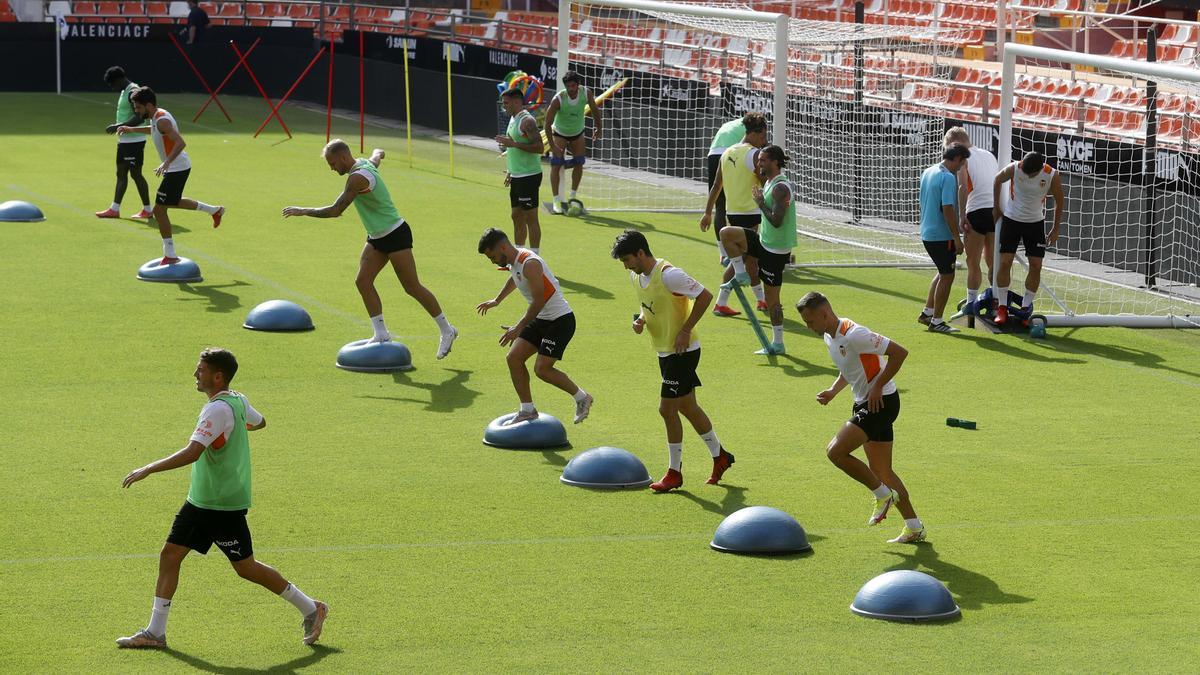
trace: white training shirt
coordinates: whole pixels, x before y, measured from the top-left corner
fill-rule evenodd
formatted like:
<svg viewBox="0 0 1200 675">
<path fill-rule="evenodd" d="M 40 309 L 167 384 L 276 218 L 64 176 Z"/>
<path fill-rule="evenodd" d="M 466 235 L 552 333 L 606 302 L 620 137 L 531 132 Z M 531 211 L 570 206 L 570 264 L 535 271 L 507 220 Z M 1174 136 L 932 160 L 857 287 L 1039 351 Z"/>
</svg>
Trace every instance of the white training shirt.
<svg viewBox="0 0 1200 675">
<path fill-rule="evenodd" d="M 174 142 L 168 137 L 164 137 L 158 127 L 158 122 L 163 119 L 167 119 L 178 133 L 179 129 L 177 122 L 169 112 L 162 108 L 158 108 L 150 121 L 151 131 L 151 137 L 161 161 L 166 161 L 167 157 L 174 149 Z M 185 150 L 181 151 L 168 168 L 167 173 L 180 172 L 191 168 L 190 160 Z"/>
<path fill-rule="evenodd" d="M 662 280 L 668 291 L 677 296 L 683 296 L 694 300 L 706 289 L 683 270 L 674 265 L 662 271 Z M 650 275 L 638 274 L 638 280 L 642 288 L 648 288 L 653 271 Z M 685 351 L 693 351 L 699 349 L 701 345 L 698 339 L 694 339 Z M 668 356 L 673 352 L 658 352 L 658 356 Z"/>
<path fill-rule="evenodd" d="M 1031 177 L 1021 170 L 1018 162 L 1013 162 L 1013 175 L 1009 182 L 1009 199 L 1004 207 L 1003 214 L 1012 220 L 1024 223 L 1042 222 L 1045 218 L 1045 202 L 1056 170 L 1047 164 L 1039 173 Z"/>
<path fill-rule="evenodd" d="M 824 335 L 824 339 L 831 357 L 844 379 L 850 383 L 856 404 L 867 400 L 872 381 L 879 375 L 885 365 L 882 357 L 890 343 L 889 339 L 853 322 L 848 319 L 841 319 L 834 336 Z M 886 395 L 897 391 L 894 381 L 889 381 L 883 388 L 882 393 Z"/>
<path fill-rule="evenodd" d="M 562 294 L 560 284 L 546 262 L 531 250 L 517 247 L 518 252 L 515 262 L 509 266 L 510 275 L 514 282 L 518 291 L 523 295 L 528 302 L 533 303 L 533 291 L 527 278 L 524 273 L 524 268 L 527 263 L 535 260 L 541 263 L 543 278 L 543 287 L 537 291 L 546 298 L 546 302 L 535 318 L 545 320 L 553 320 L 564 316 L 572 311 Z"/>
<path fill-rule="evenodd" d="M 991 152 L 983 148 L 971 147 L 969 156 L 966 163 L 968 196 L 964 209 L 964 214 L 981 209 L 991 209 L 994 205 L 994 178 L 999 171 L 997 160 Z"/>
<path fill-rule="evenodd" d="M 234 417 L 232 406 L 228 403 L 214 398 L 203 407 L 198 420 L 196 428 L 189 440 L 198 442 L 207 447 L 212 447 L 219 450 L 223 447 L 233 431 Z M 246 418 L 246 423 L 251 426 L 256 426 L 262 423 L 264 417 L 250 405 L 245 396 L 239 393 L 225 390 L 216 395 L 235 395 L 242 399 L 245 406 Z"/>
</svg>

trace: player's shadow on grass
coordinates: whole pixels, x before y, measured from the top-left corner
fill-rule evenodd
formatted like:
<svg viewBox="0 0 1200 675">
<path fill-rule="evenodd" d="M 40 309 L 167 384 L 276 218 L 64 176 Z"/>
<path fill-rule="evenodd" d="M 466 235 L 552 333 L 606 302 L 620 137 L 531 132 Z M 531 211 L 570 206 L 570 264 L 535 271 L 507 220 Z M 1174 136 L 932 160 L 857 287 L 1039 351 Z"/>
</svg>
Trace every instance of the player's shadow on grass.
<svg viewBox="0 0 1200 675">
<path fill-rule="evenodd" d="M 558 277 L 559 284 L 564 289 L 576 293 L 580 293 L 597 300 L 610 300 L 615 298 L 614 294 L 606 290 L 593 286 L 579 282 L 573 281 Z"/>
<path fill-rule="evenodd" d="M 922 542 L 914 545 L 912 552 L 900 552 L 889 550 L 889 554 L 903 558 L 887 570 L 925 570 L 947 586 L 961 608 L 970 610 L 981 609 L 984 605 L 1007 604 L 1015 604 L 1031 602 L 1032 598 L 1005 592 L 991 579 L 981 574 L 958 566 L 941 559 L 933 544 L 928 542 Z"/>
<path fill-rule="evenodd" d="M 711 486 L 711 490 L 716 491 L 723 490 L 724 494 L 719 502 L 703 498 L 686 490 L 678 489 L 671 492 L 677 494 L 697 504 L 705 510 L 719 515 L 726 516 L 746 506 L 745 495 L 747 488 L 730 484 L 722 483 L 716 486 Z"/>
<path fill-rule="evenodd" d="M 1047 340 L 1035 342 L 1038 346 L 1049 351 L 1061 351 L 1086 354 L 1110 360 L 1128 363 L 1147 368 L 1169 371 L 1194 378 L 1200 378 L 1200 372 L 1171 366 L 1159 355 L 1152 352 L 1117 345 L 1103 344 L 1074 339 L 1068 336 L 1053 336 Z"/>
<path fill-rule="evenodd" d="M 539 451 L 543 456 L 545 464 L 555 467 L 556 469 L 560 469 L 568 464 L 569 460 L 558 453 L 570 451 L 570 447 L 565 448 L 541 450 Z"/>
<path fill-rule="evenodd" d="M 1037 351 L 1025 349 L 1020 346 L 1021 342 L 1013 340 L 1012 336 L 1001 334 L 980 334 L 974 333 L 967 329 L 950 337 L 949 339 L 963 339 L 973 341 L 981 348 L 1003 354 L 1007 356 L 1045 363 L 1078 364 L 1086 363 L 1084 359 L 1049 356 Z"/>
<path fill-rule="evenodd" d="M 178 288 L 196 298 L 179 298 L 184 301 L 202 298 L 207 300 L 209 304 L 205 311 L 220 313 L 228 313 L 242 306 L 239 296 L 219 289 L 232 288 L 252 285 L 247 282 L 240 281 L 219 285 L 204 285 L 180 284 Z"/>
<path fill-rule="evenodd" d="M 158 233 L 158 225 L 155 219 L 144 220 L 129 218 L 124 218 L 124 220 L 139 224 L 143 224 L 154 231 Z M 172 221 L 172 233 L 190 233 L 191 230 Z"/>
<path fill-rule="evenodd" d="M 424 399 L 404 397 L 363 395 L 358 397 L 365 398 L 425 404 L 424 410 L 431 412 L 448 413 L 471 406 L 474 401 L 482 393 L 465 386 L 473 371 L 469 370 L 446 369 L 454 375 L 440 383 L 427 383 L 411 381 L 408 373 L 402 372 L 392 373 L 393 381 L 397 384 L 427 390 L 429 394 L 429 400 Z"/>
<path fill-rule="evenodd" d="M 183 663 L 194 669 L 206 672 L 235 675 L 250 675 L 264 673 L 295 673 L 317 664 L 330 655 L 342 653 L 340 649 L 319 644 L 311 647 L 311 653 L 284 663 L 264 669 L 226 666 L 217 665 L 195 656 L 173 649 L 164 649 L 162 653 Z"/>
<path fill-rule="evenodd" d="M 815 364 L 799 358 L 791 354 L 766 356 L 766 362 L 757 364 L 761 367 L 775 367 L 785 374 L 792 377 L 806 377 L 814 375 L 822 375 L 835 377 L 839 375 L 839 371 L 833 367 Z"/>
<path fill-rule="evenodd" d="M 653 225 L 640 220 L 629 220 L 589 214 L 578 219 L 586 223 L 603 227 L 623 230 L 632 229 L 644 232 L 648 231 L 658 234 L 676 237 L 702 243 L 707 242 L 713 244 L 715 249 L 716 239 L 711 230 L 707 232 L 701 232 L 698 227 L 693 230 L 695 234 L 691 235 L 667 229 L 659 229 Z"/>
<path fill-rule="evenodd" d="M 804 271 L 805 277 L 795 279 L 796 273 L 792 272 L 788 277 L 788 281 L 807 287 L 826 285 L 841 286 L 849 287 L 881 294 L 913 302 L 915 307 L 914 318 L 924 304 L 927 298 L 908 294 L 886 287 L 868 284 L 827 273 L 816 269 L 809 268 Z"/>
</svg>

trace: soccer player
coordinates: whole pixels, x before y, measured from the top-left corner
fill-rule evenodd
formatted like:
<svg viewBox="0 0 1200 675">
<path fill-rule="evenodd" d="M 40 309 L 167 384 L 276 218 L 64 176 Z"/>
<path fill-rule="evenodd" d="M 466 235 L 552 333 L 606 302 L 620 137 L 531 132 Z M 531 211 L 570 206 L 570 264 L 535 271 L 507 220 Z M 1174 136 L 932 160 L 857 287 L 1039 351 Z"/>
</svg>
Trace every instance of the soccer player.
<svg viewBox="0 0 1200 675">
<path fill-rule="evenodd" d="M 514 247 L 504 232 L 494 228 L 487 228 L 478 242 L 478 251 L 496 265 L 509 268 L 510 276 L 494 299 L 477 304 L 477 312 L 483 316 L 490 309 L 499 305 L 514 289 L 519 290 L 529 304 L 526 314 L 514 325 L 506 328 L 500 339 L 500 346 L 511 345 L 506 359 L 520 405 L 517 415 L 508 424 L 536 419 L 539 415 L 532 400 L 526 361 L 536 353 L 534 372 L 539 378 L 571 395 L 576 403 L 574 423 L 578 424 L 588 417 L 594 398 L 574 383 L 567 375 L 556 368 L 575 332 L 576 322 L 573 312 L 563 296 L 557 279 L 544 260 L 530 250 Z"/>
<path fill-rule="evenodd" d="M 767 127 L 764 115 L 759 112 L 747 112 L 742 121 L 745 132 L 743 141 L 735 144 L 723 152 L 700 224 L 701 231 L 707 231 L 711 224 L 713 213 L 718 197 L 723 193 L 725 197 L 728 225 L 758 231 L 762 213 L 752 197 L 752 188 L 759 185 L 756 167 L 756 154 L 767 142 Z M 737 272 L 745 277 L 752 287 L 760 311 L 766 311 L 765 293 L 758 276 L 757 264 L 741 267 L 731 260 L 731 265 L 726 268 L 722 282 L 729 282 Z M 729 288 L 722 287 L 712 312 L 719 316 L 733 316 L 741 314 L 728 306 Z"/>
<path fill-rule="evenodd" d="M 303 643 L 311 645 L 319 639 L 328 611 L 325 603 L 311 599 L 270 566 L 255 559 L 246 514 L 251 504 L 251 464 L 248 432 L 264 428 L 267 420 L 249 404 L 244 395 L 228 388 L 238 369 L 237 360 L 230 351 L 210 347 L 202 351 L 194 373 L 196 388 L 207 396 L 208 402 L 202 409 L 196 428 L 185 447 L 171 455 L 129 472 L 121 483 L 126 488 L 152 474 L 191 465 L 190 486 L 186 500 L 176 516 L 159 557 L 159 568 L 150 624 L 132 636 L 117 638 L 117 645 L 124 648 L 167 648 L 166 627 L 183 560 L 193 550 L 204 556 L 214 543 L 227 557 L 238 575 L 279 595 L 296 607 L 302 615 Z"/>
<path fill-rule="evenodd" d="M 696 372 L 700 359 L 700 340 L 694 329 L 712 300 L 712 294 L 681 269 L 653 256 L 644 235 L 635 230 L 627 230 L 616 238 L 610 255 L 628 269 L 642 309 L 631 325 L 635 333 L 649 332 L 652 345 L 658 354 L 662 379 L 659 411 L 666 426 L 669 461 L 669 469 L 662 479 L 649 486 L 657 492 L 666 492 L 683 486 L 682 459 L 683 430 L 680 415 L 686 418 L 705 443 L 713 459 L 713 469 L 707 484 L 716 484 L 734 461 L 734 456 L 723 449 L 709 418 L 696 400 L 695 387 L 702 385 Z"/>
<path fill-rule="evenodd" d="M 382 302 L 374 284 L 379 273 L 390 262 L 406 293 L 419 302 L 437 324 L 440 336 L 436 358 L 441 359 L 449 354 L 458 332 L 447 320 L 434 294 L 420 283 L 412 251 L 413 239 L 410 225 L 399 214 L 377 168 L 385 157 L 383 149 L 375 148 L 370 158 L 355 158 L 345 141 L 334 139 L 325 145 L 322 155 L 330 168 L 340 176 L 348 176 L 343 191 L 333 204 L 319 208 L 288 206 L 282 210 L 283 217 L 306 216 L 321 218 L 337 218 L 353 203 L 367 233 L 355 282 L 371 320 L 374 332 L 371 342 L 385 342 L 391 339 L 383 315 Z"/>
<path fill-rule="evenodd" d="M 117 134 L 138 133 L 150 135 L 162 163 L 153 172 L 162 179 L 157 191 L 153 214 L 161 235 L 164 257 L 159 264 L 168 265 L 177 261 L 168 209 L 200 210 L 211 216 L 214 229 L 219 226 L 225 211 L 225 206 L 214 206 L 183 197 L 183 192 L 191 170 L 190 158 L 184 150 L 186 143 L 180 134 L 177 122 L 166 109 L 157 107 L 156 93 L 149 87 L 143 86 L 133 90 L 130 96 L 136 114 L 140 119 L 150 121 L 150 125 L 133 127 L 128 125 L 117 126 Z"/>
<path fill-rule="evenodd" d="M 510 189 L 511 218 L 514 226 L 514 235 L 517 246 L 524 246 L 527 235 L 530 249 L 535 253 L 539 253 L 541 234 L 538 213 L 538 199 L 542 176 L 541 158 L 544 148 L 536 120 L 525 108 L 524 97 L 520 90 L 510 88 L 501 94 L 502 107 L 510 117 L 506 133 L 495 137 L 496 142 L 504 149 L 507 165 L 505 183 Z"/>
<path fill-rule="evenodd" d="M 924 526 L 914 510 L 904 483 L 892 469 L 893 425 L 900 411 L 900 398 L 893 380 L 908 355 L 907 350 L 897 343 L 849 320 L 835 315 L 827 298 L 819 292 L 808 292 L 796 305 L 806 326 L 823 337 L 831 357 L 839 371 L 839 376 L 829 388 L 817 394 L 818 404 L 827 405 L 849 384 L 855 399 L 851 417 L 828 444 L 827 456 L 834 465 L 872 491 L 875 504 L 867 524 L 873 526 L 884 520 L 891 506 L 896 505 L 906 521 L 902 533 L 890 543 L 912 543 L 924 540 L 926 535 Z M 851 454 L 860 447 L 864 447 L 868 463 L 864 463 Z"/>
<path fill-rule="evenodd" d="M 973 303 L 977 300 L 982 279 L 981 258 L 985 260 L 988 267 L 988 286 L 992 286 L 992 264 L 994 248 L 993 192 L 991 186 L 998 169 L 997 159 L 989 150 L 972 146 L 967 132 L 961 127 L 952 127 L 945 133 L 945 147 L 960 143 L 970 151 L 966 164 L 958 172 L 959 207 L 960 229 L 966 233 L 965 252 L 968 271 L 967 284 L 967 303 Z"/>
<path fill-rule="evenodd" d="M 127 188 L 130 174 L 142 201 L 142 209 L 133 218 L 148 219 L 152 217 L 148 184 L 142 173 L 144 158 L 145 138 L 128 134 L 117 135 L 116 170 L 116 183 L 113 202 L 108 209 L 94 213 L 98 218 L 120 218 L 120 205 Z M 104 80 L 112 89 L 120 92 L 118 98 L 115 123 L 107 126 L 105 132 L 114 135 L 121 126 L 132 126 L 141 122 L 141 117 L 135 113 L 130 96 L 139 86 L 127 78 L 125 71 L 119 66 L 112 66 L 105 71 Z"/>
<path fill-rule="evenodd" d="M 721 125 L 711 141 L 707 161 L 707 183 L 710 191 L 713 187 L 720 165 L 721 156 L 730 147 L 743 141 L 746 132 L 742 117 L 727 121 Z M 720 230 L 727 224 L 726 213 L 726 199 L 723 190 L 718 194 L 715 205 L 714 233 L 717 237 L 718 245 L 722 259 L 726 257 L 723 245 L 720 241 Z"/>
<path fill-rule="evenodd" d="M 994 179 L 994 217 L 998 220 L 1003 216 L 999 245 L 1001 254 L 1000 267 L 995 273 L 996 324 L 1004 324 L 1007 320 L 1007 301 L 1012 265 L 1018 245 L 1023 244 L 1028 264 L 1022 308 L 1031 310 L 1040 284 L 1040 278 L 1046 246 L 1056 245 L 1065 208 L 1065 199 L 1060 176 L 1056 169 L 1046 164 L 1045 156 L 1037 152 L 1028 152 L 1019 163 L 1014 162 L 999 172 Z M 1053 225 L 1047 237 L 1045 230 L 1045 201 L 1047 194 L 1053 196 L 1055 204 Z M 1010 183 L 1009 201 L 1001 208 L 1001 186 L 1006 182 Z"/>
<path fill-rule="evenodd" d="M 567 201 L 576 200 L 586 158 L 586 143 L 584 137 L 586 115 L 593 117 L 594 127 L 591 139 L 594 143 L 601 137 L 603 125 L 601 112 L 590 89 L 583 86 L 581 77 L 576 71 L 567 71 L 562 79 L 564 89 L 557 92 L 546 111 L 545 125 L 553 131 L 550 138 L 551 150 L 551 184 L 553 195 L 552 209 L 555 214 L 564 214 L 560 193 L 560 177 L 563 166 L 572 166 L 571 190 Z M 570 150 L 571 160 L 565 160 L 565 153 Z"/>
<path fill-rule="evenodd" d="M 958 194 L 957 174 L 965 165 L 970 152 L 964 145 L 954 144 L 944 150 L 943 161 L 926 169 L 920 178 L 920 228 L 922 243 L 937 269 L 928 291 L 926 306 L 918 316 L 918 322 L 927 326 L 929 331 L 940 333 L 955 333 L 959 330 L 943 320 L 943 312 L 954 282 L 956 259 L 964 247 L 959 231 Z"/>
<path fill-rule="evenodd" d="M 783 338 L 783 313 L 780 297 L 785 269 L 797 240 L 795 211 L 793 203 L 793 187 L 781 173 L 789 158 L 778 145 L 769 145 L 757 153 L 757 172 L 765 187 L 752 186 L 752 197 L 767 222 L 762 228 L 761 235 L 753 229 L 730 225 L 722 228 L 720 236 L 734 269 L 748 281 L 745 258 L 753 260 L 765 289 L 765 298 L 772 326 L 772 342 L 760 354 L 786 354 Z"/>
</svg>

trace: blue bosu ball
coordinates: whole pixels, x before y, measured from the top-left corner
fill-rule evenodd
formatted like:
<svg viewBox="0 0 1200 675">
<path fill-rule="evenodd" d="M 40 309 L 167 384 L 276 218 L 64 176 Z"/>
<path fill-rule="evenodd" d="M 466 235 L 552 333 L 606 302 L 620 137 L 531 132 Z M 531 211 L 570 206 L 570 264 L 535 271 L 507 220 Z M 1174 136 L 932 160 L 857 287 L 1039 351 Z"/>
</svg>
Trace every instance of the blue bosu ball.
<svg viewBox="0 0 1200 675">
<path fill-rule="evenodd" d="M 137 278 L 144 281 L 168 283 L 189 283 L 203 281 L 199 266 L 192 260 L 180 257 L 176 262 L 165 265 L 160 264 L 161 258 L 151 260 L 142 265 L 138 271 Z"/>
<path fill-rule="evenodd" d="M 0 203 L 0 221 L 7 222 L 39 222 L 45 220 L 44 214 L 38 207 L 28 202 L 17 200 L 11 200 Z"/>
<path fill-rule="evenodd" d="M 561 421 L 550 415 L 541 412 L 537 419 L 511 424 L 507 424 L 517 413 L 511 413 L 495 419 L 485 429 L 483 444 L 504 449 L 547 449 L 567 447 L 568 443 L 566 431 Z"/>
<path fill-rule="evenodd" d="M 713 549 L 723 552 L 778 555 L 804 552 L 812 549 L 803 528 L 792 516 L 780 510 L 764 506 L 752 506 L 741 509 L 726 517 L 718 527 L 710 544 Z"/>
<path fill-rule="evenodd" d="M 565 484 L 579 487 L 605 489 L 640 488 L 649 485 L 652 481 L 646 468 L 639 458 L 627 451 L 619 448 L 604 446 L 589 449 L 571 459 L 564 469 L 560 480 Z"/>
<path fill-rule="evenodd" d="M 247 329 L 278 332 L 288 332 L 312 330 L 314 326 L 310 316 L 300 305 L 286 300 L 271 300 L 259 304 L 249 312 L 243 325 Z"/>
<path fill-rule="evenodd" d="M 867 582 L 856 595 L 849 609 L 855 614 L 866 617 L 885 620 L 914 622 L 952 619 L 960 615 L 960 610 L 947 588 L 935 578 L 927 574 L 912 570 L 893 570 L 880 575 Z"/>
<path fill-rule="evenodd" d="M 337 367 L 354 372 L 388 372 L 412 370 L 411 355 L 408 348 L 404 344 L 395 341 L 381 342 L 371 342 L 364 339 L 348 343 L 339 350 L 336 362 Z"/>
</svg>

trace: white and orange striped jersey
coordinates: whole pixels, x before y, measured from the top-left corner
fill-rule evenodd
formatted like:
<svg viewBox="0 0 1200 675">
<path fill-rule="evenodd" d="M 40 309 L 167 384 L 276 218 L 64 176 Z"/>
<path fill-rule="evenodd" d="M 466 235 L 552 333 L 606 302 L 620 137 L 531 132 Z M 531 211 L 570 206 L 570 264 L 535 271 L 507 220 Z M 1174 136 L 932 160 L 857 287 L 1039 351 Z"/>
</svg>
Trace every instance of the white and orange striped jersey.
<svg viewBox="0 0 1200 675">
<path fill-rule="evenodd" d="M 529 282 L 524 273 L 524 267 L 529 262 L 535 260 L 541 263 L 543 279 L 542 288 L 535 290 L 547 300 L 536 319 L 553 320 L 573 312 L 562 294 L 559 282 L 544 260 L 530 250 L 522 248 L 517 248 L 518 253 L 509 271 L 518 291 L 525 297 L 528 302 L 532 303 L 535 289 L 531 288 Z"/>
<path fill-rule="evenodd" d="M 981 209 L 991 209 L 994 205 L 993 185 L 995 176 L 999 172 L 997 159 L 990 151 L 977 147 L 971 147 L 969 156 L 966 163 L 967 175 L 966 183 L 968 195 L 962 216 L 973 211 Z"/>
<path fill-rule="evenodd" d="M 1013 176 L 1009 183 L 1009 198 L 1003 210 L 1004 215 L 1012 220 L 1023 223 L 1042 222 L 1045 217 L 1045 202 L 1056 170 L 1046 163 L 1038 173 L 1031 177 L 1021 170 L 1019 163 L 1013 162 Z"/>
<path fill-rule="evenodd" d="M 867 400 L 871 384 L 882 371 L 885 364 L 883 355 L 890 343 L 889 339 L 851 321 L 844 318 L 840 321 L 834 336 L 826 334 L 824 338 L 831 357 L 844 379 L 850 384 L 856 403 Z M 884 395 L 895 393 L 897 389 L 894 381 L 890 381 L 881 389 Z"/>
<path fill-rule="evenodd" d="M 165 119 L 179 132 L 179 127 L 174 117 L 166 110 L 158 107 L 151 120 L 151 137 L 161 161 L 165 161 L 174 148 L 174 141 L 160 132 L 158 125 L 160 120 Z M 190 160 L 185 150 L 181 151 L 168 168 L 167 173 L 183 171 L 191 168 Z"/>
</svg>

